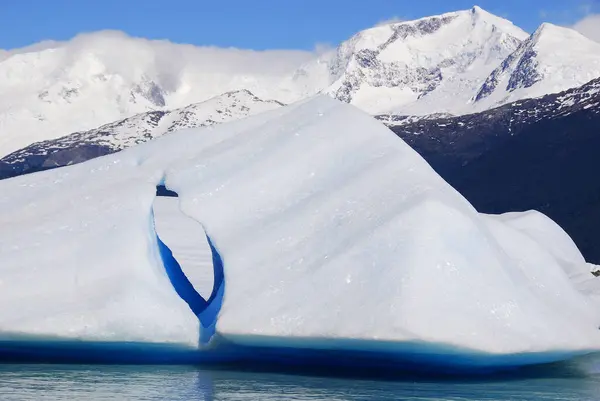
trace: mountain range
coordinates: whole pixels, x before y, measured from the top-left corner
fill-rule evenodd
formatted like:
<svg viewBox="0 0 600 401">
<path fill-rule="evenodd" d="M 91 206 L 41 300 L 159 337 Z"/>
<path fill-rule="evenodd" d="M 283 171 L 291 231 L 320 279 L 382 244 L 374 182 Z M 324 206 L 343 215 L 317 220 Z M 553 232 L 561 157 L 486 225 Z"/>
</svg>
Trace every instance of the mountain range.
<svg viewBox="0 0 600 401">
<path fill-rule="evenodd" d="M 593 172 L 600 170 L 593 153 L 600 149 L 597 132 L 600 125 L 600 45 L 573 30 L 545 23 L 530 35 L 507 20 L 477 8 L 409 21 L 395 22 L 361 31 L 334 49 L 320 52 L 269 51 L 205 48 L 129 37 L 117 32 L 101 32 L 79 36 L 67 42 L 45 44 L 0 55 L 0 171 L 0 179 L 67 165 L 115 152 L 180 129 L 202 127 L 246 117 L 322 93 L 356 106 L 375 116 L 406 141 L 480 211 L 493 213 L 534 208 L 547 214 L 568 231 L 590 262 L 600 263 L 600 212 L 600 190 Z"/>
<path fill-rule="evenodd" d="M 409 21 L 386 24 L 359 32 L 336 48 L 319 53 L 294 51 L 253 51 L 190 46 L 130 37 L 118 32 L 101 32 L 81 35 L 67 42 L 52 42 L 9 52 L 0 58 L 0 158 L 35 142 L 58 138 L 71 133 L 85 131 L 144 112 L 180 109 L 232 91 L 249 90 L 259 99 L 290 103 L 323 92 L 376 115 L 385 114 L 404 116 L 461 115 L 485 110 L 520 99 L 540 96 L 579 86 L 600 75 L 600 45 L 570 29 L 544 24 L 531 35 L 504 19 L 491 14 L 478 7 L 472 9 Z"/>
<path fill-rule="evenodd" d="M 33 143 L 0 159 L 0 179 L 19 175 L 73 164 L 122 150 L 128 147 L 151 140 L 180 129 L 204 127 L 238 119 L 280 107 L 282 103 L 270 100 L 266 101 L 260 99 L 247 90 L 241 90 L 226 93 L 208 100 L 170 111 L 159 110 L 138 114 L 128 118 L 106 124 L 98 128 L 87 131 L 77 132 L 60 138 Z"/>
</svg>

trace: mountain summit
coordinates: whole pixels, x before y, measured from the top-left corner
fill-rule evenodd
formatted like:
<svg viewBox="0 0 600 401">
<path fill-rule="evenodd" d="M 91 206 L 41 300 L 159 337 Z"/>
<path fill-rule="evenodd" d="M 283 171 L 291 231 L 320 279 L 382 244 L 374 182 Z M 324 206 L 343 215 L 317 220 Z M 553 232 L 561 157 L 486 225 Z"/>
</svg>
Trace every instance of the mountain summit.
<svg viewBox="0 0 600 401">
<path fill-rule="evenodd" d="M 271 99 L 286 104 L 324 93 L 374 114 L 427 117 L 445 115 L 461 115 L 481 111 L 520 99 L 540 96 L 579 86 L 600 75 L 600 45 L 569 29 L 544 24 L 531 36 L 508 21 L 477 7 L 472 9 L 409 21 L 388 24 L 361 31 L 332 51 L 321 54 L 297 51 L 256 51 L 190 46 L 130 37 L 118 32 L 102 32 L 80 35 L 69 41 L 39 44 L 30 48 L 0 53 L 0 149 L 0 158 L 38 141 L 55 139 L 74 132 L 83 132 L 142 113 L 180 109 L 231 92 L 248 90 L 259 100 Z"/>
<path fill-rule="evenodd" d="M 473 99 L 478 108 L 488 108 L 524 98 L 531 98 L 559 92 L 571 88 L 580 86 L 600 76 L 600 44 L 587 38 L 574 30 L 544 23 L 489 75 Z"/>
<path fill-rule="evenodd" d="M 159 110 L 171 110 L 201 102 L 230 91 L 249 90 L 262 99 L 274 98 L 287 102 L 295 101 L 308 95 L 284 86 L 298 66 L 314 57 L 312 53 L 293 51 L 271 51 L 263 52 L 190 46 L 130 37 L 118 32 L 98 32 L 78 36 L 67 42 L 50 43 L 46 47 L 34 51 L 27 49 L 13 52 L 0 64 L 0 155 L 4 155 L 37 141 L 52 139 L 77 131 L 84 131 L 140 113 Z"/>
<path fill-rule="evenodd" d="M 520 44 L 528 35 L 510 22 L 486 12 L 477 6 L 470 10 L 450 13 L 416 20 L 385 25 L 360 32 L 339 47 L 332 65 L 332 74 L 336 80 L 326 91 L 336 98 L 356 105 L 374 114 L 393 112 L 407 114 L 430 114 L 433 106 L 436 112 L 457 112 L 457 106 L 468 101 L 469 95 L 501 61 L 517 49 Z"/>
</svg>

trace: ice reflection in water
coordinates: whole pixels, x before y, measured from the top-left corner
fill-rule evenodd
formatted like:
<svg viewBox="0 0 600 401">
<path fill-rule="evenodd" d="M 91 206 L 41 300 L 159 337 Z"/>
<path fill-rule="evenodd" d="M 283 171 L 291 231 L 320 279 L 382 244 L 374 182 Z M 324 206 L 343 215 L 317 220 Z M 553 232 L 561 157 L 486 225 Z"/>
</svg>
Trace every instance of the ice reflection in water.
<svg viewBox="0 0 600 401">
<path fill-rule="evenodd" d="M 226 371 L 206 371 L 190 366 L 126 366 L 92 365 L 9 365 L 0 365 L 0 400 L 72 400 L 76 399 L 99 400 L 200 400 L 208 401 L 227 400 L 261 401 L 280 400 L 457 400 L 465 401 L 502 400 L 517 400 L 538 401 L 551 400 L 576 401 L 597 400 L 600 393 L 600 375 L 578 375 L 558 377 L 532 377 L 520 379 L 514 378 L 499 380 L 488 379 L 472 380 L 409 380 L 381 381 L 286 375 L 282 374 Z"/>
</svg>

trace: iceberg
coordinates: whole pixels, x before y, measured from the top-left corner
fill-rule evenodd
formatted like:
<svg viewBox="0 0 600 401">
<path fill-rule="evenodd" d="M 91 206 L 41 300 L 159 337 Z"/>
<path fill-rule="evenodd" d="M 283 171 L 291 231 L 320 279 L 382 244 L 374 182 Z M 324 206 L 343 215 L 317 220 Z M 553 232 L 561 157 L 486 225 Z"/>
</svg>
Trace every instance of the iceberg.
<svg viewBox="0 0 600 401">
<path fill-rule="evenodd" d="M 202 225 L 183 214 L 179 208 L 177 198 L 171 196 L 167 197 L 158 193 L 153 204 L 153 209 L 157 234 L 167 246 L 181 267 L 185 275 L 193 285 L 195 291 L 205 299 L 209 298 L 213 290 L 214 284 L 214 274 L 212 260 L 213 256 Z"/>
<path fill-rule="evenodd" d="M 69 340 L 81 344 L 139 344 L 174 347 L 206 360 L 232 359 L 232 346 L 243 350 L 235 358 L 271 358 L 334 355 L 375 355 L 397 361 L 435 365 L 512 366 L 555 361 L 600 350 L 599 283 L 566 232 L 537 211 L 494 216 L 480 214 L 405 143 L 377 121 L 353 107 L 322 96 L 221 126 L 181 131 L 119 153 L 64 168 L 0 181 L 0 349 Z M 158 236 L 153 210 L 157 187 L 161 185 L 178 194 L 178 208 L 195 227 L 198 244 L 210 258 L 207 264 L 185 264 L 180 251 Z M 211 270 L 192 270 L 208 264 Z"/>
</svg>

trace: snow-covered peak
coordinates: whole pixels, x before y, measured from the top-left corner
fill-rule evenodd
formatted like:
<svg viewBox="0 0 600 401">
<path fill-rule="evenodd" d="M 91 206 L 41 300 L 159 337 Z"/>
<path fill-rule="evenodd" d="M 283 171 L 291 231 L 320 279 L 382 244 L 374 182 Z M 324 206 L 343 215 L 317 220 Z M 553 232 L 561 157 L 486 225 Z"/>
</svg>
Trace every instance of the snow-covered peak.
<svg viewBox="0 0 600 401">
<path fill-rule="evenodd" d="M 559 26 L 548 22 L 544 22 L 539 26 L 531 36 L 534 41 L 538 41 L 542 38 L 548 38 L 548 35 L 554 35 L 557 37 L 569 37 L 573 38 L 586 37 L 574 29 L 573 29 L 562 26 Z"/>
<path fill-rule="evenodd" d="M 78 36 L 68 42 L 53 42 L 7 52 L 0 57 L 0 155 L 4 155 L 37 141 L 56 138 L 72 132 L 88 130 L 110 122 L 148 111 L 178 108 L 204 101 L 225 92 L 246 89 L 263 98 L 273 98 L 284 102 L 296 100 L 311 94 L 294 89 L 295 82 L 288 79 L 300 64 L 312 59 L 314 53 L 297 51 L 255 51 L 192 46 L 130 37 L 120 32 L 98 32 Z"/>
<path fill-rule="evenodd" d="M 282 107 L 282 103 L 277 101 L 260 99 L 248 90 L 240 90 L 225 93 L 202 102 L 169 111 L 157 111 L 139 114 L 117 122 L 104 125 L 96 129 L 83 133 L 77 133 L 78 138 L 70 137 L 80 142 L 84 140 L 88 143 L 102 144 L 110 147 L 115 150 L 120 150 L 138 143 L 144 142 L 178 130 L 190 128 L 197 128 L 240 119 L 248 116 Z M 61 139 L 69 141 L 70 136 Z"/>
<path fill-rule="evenodd" d="M 225 93 L 203 102 L 193 104 L 186 107 L 164 112 L 153 112 L 140 114 L 116 123 L 108 124 L 87 133 L 91 141 L 103 138 L 105 143 L 116 149 L 121 149 L 182 129 L 202 127 L 235 120 L 281 107 L 283 104 L 277 101 L 260 99 L 248 90 L 239 90 Z"/>
<path fill-rule="evenodd" d="M 469 10 L 468 10 L 471 14 L 473 20 L 477 20 L 484 21 L 487 23 L 497 25 L 500 29 L 509 30 L 515 30 L 515 34 L 523 38 L 523 30 L 515 26 L 511 21 L 504 18 L 491 13 L 487 11 L 479 6 L 475 5 Z M 455 14 L 462 14 L 466 13 L 466 11 L 460 11 Z"/>
<path fill-rule="evenodd" d="M 402 49 L 401 43 L 406 42 L 405 47 L 414 47 L 419 45 L 430 50 L 437 48 L 441 48 L 441 44 L 431 43 L 435 40 L 450 44 L 455 37 L 450 38 L 440 33 L 464 33 L 471 35 L 484 34 L 486 30 L 500 30 L 520 40 L 527 38 L 528 34 L 508 21 L 485 11 L 479 7 L 474 7 L 473 9 L 454 12 L 407 21 L 400 21 L 374 27 L 359 32 L 339 47 L 339 54 L 349 57 L 348 52 L 356 53 L 362 50 L 379 50 L 398 51 Z"/>
<path fill-rule="evenodd" d="M 325 93 L 372 113 L 423 117 L 429 115 L 461 115 L 483 110 L 508 102 L 576 87 L 600 75 L 598 65 L 599 45 L 573 31 L 545 24 L 531 36 L 508 21 L 477 7 L 470 9 L 410 21 L 394 22 L 361 31 L 335 49 L 325 52 L 279 51 L 256 51 L 203 47 L 130 37 L 120 32 L 108 31 L 80 35 L 66 42 L 44 42 L 22 49 L 0 52 L 0 157 L 39 141 L 54 139 L 73 132 L 88 130 L 142 113 L 179 109 L 231 91 L 248 90 L 261 99 L 273 99 L 286 104 L 320 93 Z"/>
<path fill-rule="evenodd" d="M 559 60 L 560 56 L 581 57 L 587 52 L 597 54 L 600 48 L 600 44 L 588 38 L 574 29 L 555 25 L 550 23 L 544 23 L 532 34 L 530 39 L 524 46 L 534 49 L 540 53 L 544 52 L 543 56 L 547 58 L 553 57 L 553 60 Z M 574 65 L 574 62 L 585 61 L 580 59 L 570 60 Z M 563 63 L 567 63 L 569 60 L 563 58 Z M 568 46 L 567 48 L 562 46 Z M 595 76 L 589 79 L 597 77 Z"/>
<path fill-rule="evenodd" d="M 589 39 L 575 30 L 550 24 L 545 22 L 525 41 L 492 72 L 482 85 L 473 99 L 479 109 L 485 109 L 525 98 L 531 98 L 553 93 L 557 93 L 567 89 L 580 86 L 595 78 L 600 77 L 600 44 Z"/>
<path fill-rule="evenodd" d="M 154 81 L 168 91 L 176 91 L 179 84 L 185 83 L 185 78 L 196 73 L 211 73 L 276 75 L 286 74 L 295 69 L 298 64 L 313 58 L 313 53 L 300 51 L 256 51 L 231 48 L 227 49 L 178 44 L 162 40 L 154 40 L 132 37 L 117 31 L 101 31 L 91 33 L 81 34 L 68 41 L 47 43 L 7 52 L 6 63 L 0 64 L 0 82 L 6 83 L 4 78 L 10 77 L 10 83 L 19 84 L 25 82 L 50 81 L 57 78 L 81 79 L 87 80 L 100 74 L 121 76 L 125 81 L 137 81 L 145 77 Z"/>
<path fill-rule="evenodd" d="M 139 114 L 86 131 L 73 133 L 60 138 L 34 143 L 0 159 L 0 175 L 10 176 L 73 164 L 114 152 L 151 140 L 181 129 L 204 127 L 235 120 L 281 107 L 283 104 L 277 101 L 260 99 L 246 89 L 226 93 L 212 98 L 207 101 L 168 111 L 157 110 Z"/>
<path fill-rule="evenodd" d="M 372 113 L 397 112 L 401 109 L 410 109 L 412 114 L 425 114 L 431 111 L 431 103 L 435 102 L 439 112 L 451 111 L 465 91 L 473 91 L 481 81 L 508 55 L 513 52 L 528 35 L 508 21 L 477 8 L 437 16 L 383 25 L 360 32 L 339 47 L 336 57 L 332 62 L 331 74 L 335 81 L 327 91 L 338 99 L 354 104 Z"/>
</svg>

